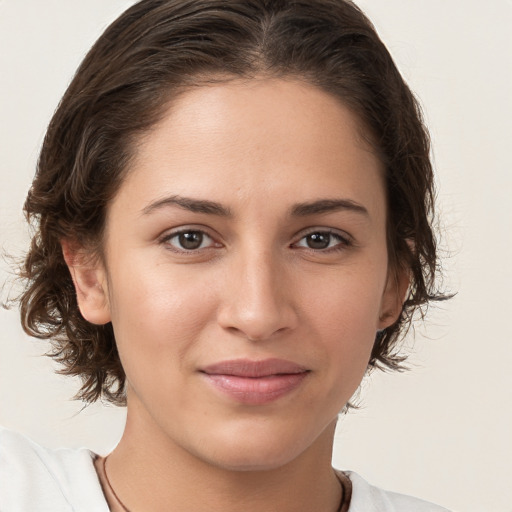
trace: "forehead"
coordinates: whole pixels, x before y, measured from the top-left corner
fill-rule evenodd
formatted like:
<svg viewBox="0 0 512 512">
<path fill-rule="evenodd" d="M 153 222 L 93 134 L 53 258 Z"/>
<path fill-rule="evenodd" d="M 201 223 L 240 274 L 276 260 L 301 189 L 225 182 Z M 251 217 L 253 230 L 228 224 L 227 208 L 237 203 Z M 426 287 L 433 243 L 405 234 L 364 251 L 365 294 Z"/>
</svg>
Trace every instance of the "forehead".
<svg viewBox="0 0 512 512">
<path fill-rule="evenodd" d="M 160 122 L 141 138 L 128 173 L 127 182 L 121 188 L 129 186 L 140 196 L 143 192 L 153 198 L 165 193 L 189 196 L 191 187 L 195 196 L 207 198 L 214 193 L 219 201 L 241 200 L 243 204 L 259 194 L 280 194 L 283 200 L 289 198 L 296 202 L 307 202 L 316 196 L 323 197 L 333 196 L 333 188 L 344 188 L 340 193 L 362 197 L 371 202 L 371 195 L 382 194 L 382 165 L 361 134 L 363 128 L 356 115 L 338 99 L 316 87 L 297 80 L 267 79 L 239 80 L 189 89 L 171 102 Z"/>
</svg>

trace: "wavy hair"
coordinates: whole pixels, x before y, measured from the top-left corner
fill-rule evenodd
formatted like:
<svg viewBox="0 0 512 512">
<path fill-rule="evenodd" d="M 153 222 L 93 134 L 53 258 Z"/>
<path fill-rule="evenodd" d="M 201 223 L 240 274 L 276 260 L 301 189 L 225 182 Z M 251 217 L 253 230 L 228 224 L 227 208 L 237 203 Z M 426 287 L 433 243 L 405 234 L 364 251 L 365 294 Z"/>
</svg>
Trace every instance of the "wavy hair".
<svg viewBox="0 0 512 512">
<path fill-rule="evenodd" d="M 19 299 L 23 327 L 29 335 L 53 341 L 51 354 L 62 366 L 62 373 L 81 377 L 83 383 L 76 397 L 89 402 L 102 398 L 120 405 L 125 403 L 125 378 L 111 324 L 100 326 L 88 323 L 80 314 L 73 284 L 62 253 L 60 240 L 69 239 L 100 252 L 107 207 L 122 183 L 138 139 L 160 119 L 167 105 L 182 91 L 208 82 L 262 76 L 299 78 L 330 93 L 355 112 L 384 165 L 388 205 L 387 243 L 391 270 L 408 270 L 412 281 L 399 319 L 391 326 L 377 334 L 368 367 L 399 369 L 405 357 L 399 354 L 397 342 L 409 325 L 416 310 L 421 312 L 430 301 L 445 298 L 436 289 L 438 266 L 436 242 L 432 226 L 434 215 L 434 184 L 429 152 L 429 136 L 423 122 L 420 108 L 369 20 L 351 1 L 337 0 L 141 0 L 126 11 L 102 35 L 84 59 L 51 120 L 42 146 L 35 177 L 24 207 L 34 231 L 31 245 L 21 270 L 26 285 Z"/>
</svg>

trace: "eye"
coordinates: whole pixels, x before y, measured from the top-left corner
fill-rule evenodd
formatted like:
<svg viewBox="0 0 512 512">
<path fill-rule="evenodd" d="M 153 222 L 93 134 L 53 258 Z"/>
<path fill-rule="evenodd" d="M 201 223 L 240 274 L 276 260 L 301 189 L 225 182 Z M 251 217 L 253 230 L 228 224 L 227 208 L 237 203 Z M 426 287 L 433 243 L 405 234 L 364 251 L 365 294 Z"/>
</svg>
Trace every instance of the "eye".
<svg viewBox="0 0 512 512">
<path fill-rule="evenodd" d="M 319 251 L 333 249 L 341 249 L 350 245 L 348 237 L 344 237 L 337 233 L 330 231 L 319 231 L 321 230 L 309 233 L 293 245 L 296 247 L 302 247 Z"/>
<path fill-rule="evenodd" d="M 170 246 L 174 249 L 180 251 L 194 251 L 214 246 L 215 244 L 212 238 L 204 232 L 199 230 L 184 230 L 182 231 L 173 233 L 164 238 L 162 241 Z"/>
</svg>

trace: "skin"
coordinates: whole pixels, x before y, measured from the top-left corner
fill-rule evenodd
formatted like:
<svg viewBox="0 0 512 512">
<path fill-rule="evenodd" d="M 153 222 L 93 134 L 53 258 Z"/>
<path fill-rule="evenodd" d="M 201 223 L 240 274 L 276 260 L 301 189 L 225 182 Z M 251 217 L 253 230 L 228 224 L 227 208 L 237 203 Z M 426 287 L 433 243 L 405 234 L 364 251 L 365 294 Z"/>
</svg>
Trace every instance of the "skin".
<svg viewBox="0 0 512 512">
<path fill-rule="evenodd" d="M 74 279 L 82 315 L 95 324 L 112 321 L 127 382 L 128 412 L 126 429 L 118 448 L 108 457 L 108 474 L 115 491 L 130 510 L 166 511 L 170 502 L 179 511 L 285 511 L 338 510 L 341 489 L 330 465 L 336 416 L 356 390 L 366 370 L 376 332 L 396 321 L 408 281 L 388 269 L 386 238 L 386 204 L 382 164 L 362 140 L 360 122 L 337 98 L 301 81 L 264 78 L 206 86 L 188 91 L 172 104 L 162 121 L 141 139 L 132 167 L 108 211 L 103 262 L 91 263 L 65 241 L 64 252 Z M 280 357 L 307 369 L 307 375 L 293 391 L 262 405 L 241 403 L 210 385 L 200 370 L 213 363 L 240 358 L 255 360 Z M 186 250 L 180 244 L 179 231 L 204 238 L 198 249 Z M 188 199 L 215 202 L 216 211 L 190 211 L 198 205 Z"/>
</svg>

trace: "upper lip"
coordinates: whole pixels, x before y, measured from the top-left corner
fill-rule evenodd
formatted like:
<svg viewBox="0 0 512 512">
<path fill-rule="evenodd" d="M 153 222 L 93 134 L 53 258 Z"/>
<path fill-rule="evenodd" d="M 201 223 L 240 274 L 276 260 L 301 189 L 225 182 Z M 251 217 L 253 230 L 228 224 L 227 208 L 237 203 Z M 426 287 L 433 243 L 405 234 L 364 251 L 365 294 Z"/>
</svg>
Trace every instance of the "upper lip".
<svg viewBox="0 0 512 512">
<path fill-rule="evenodd" d="M 283 374 L 295 374 L 307 372 L 307 368 L 291 361 L 274 358 L 261 360 L 238 359 L 222 361 L 202 368 L 201 372 L 211 375 L 229 375 L 242 377 L 255 378 Z"/>
</svg>

